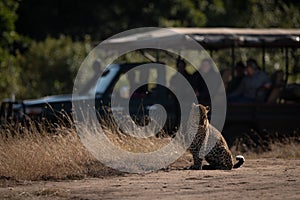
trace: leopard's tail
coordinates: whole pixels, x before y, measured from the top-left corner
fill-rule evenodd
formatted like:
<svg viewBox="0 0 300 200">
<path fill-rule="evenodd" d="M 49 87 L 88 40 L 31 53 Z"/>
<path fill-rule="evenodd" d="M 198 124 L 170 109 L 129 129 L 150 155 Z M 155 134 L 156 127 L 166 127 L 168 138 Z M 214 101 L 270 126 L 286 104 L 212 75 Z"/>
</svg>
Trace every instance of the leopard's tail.
<svg viewBox="0 0 300 200">
<path fill-rule="evenodd" d="M 236 159 L 238 162 L 234 164 L 233 168 L 238 168 L 243 165 L 244 161 L 245 163 L 245 159 L 242 155 L 238 155 L 237 157 L 236 155 Z"/>
</svg>

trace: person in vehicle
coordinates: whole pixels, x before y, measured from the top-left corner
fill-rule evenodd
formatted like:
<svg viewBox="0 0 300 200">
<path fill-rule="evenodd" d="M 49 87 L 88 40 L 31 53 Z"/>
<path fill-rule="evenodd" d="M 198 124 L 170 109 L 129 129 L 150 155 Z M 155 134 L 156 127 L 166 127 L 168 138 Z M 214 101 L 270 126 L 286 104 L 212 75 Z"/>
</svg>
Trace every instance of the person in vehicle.
<svg viewBox="0 0 300 200">
<path fill-rule="evenodd" d="M 228 84 L 227 87 L 227 93 L 231 93 L 236 90 L 241 83 L 241 82 L 243 79 L 245 75 L 245 66 L 243 62 L 241 61 L 240 61 L 236 63 L 235 68 L 235 75 Z"/>
<path fill-rule="evenodd" d="M 187 122 L 188 116 L 189 115 L 185 115 L 189 112 L 181 112 L 181 106 L 186 107 L 190 107 L 192 104 L 192 102 L 189 102 L 189 99 L 184 99 L 180 102 L 176 101 L 179 100 L 176 98 L 181 97 L 187 97 L 191 94 L 188 88 L 184 88 L 182 81 L 184 81 L 182 78 L 189 82 L 190 86 L 191 84 L 192 75 L 186 70 L 186 63 L 183 59 L 179 58 L 178 58 L 176 63 L 177 73 L 176 73 L 171 77 L 169 87 L 171 92 L 169 94 L 169 101 L 174 103 L 175 106 L 176 112 L 178 116 L 181 116 L 181 123 L 184 124 Z M 185 125 L 183 125 L 182 128 L 185 128 Z"/>
<path fill-rule="evenodd" d="M 209 85 L 211 89 L 211 93 L 212 97 L 216 94 L 221 84 L 221 80 L 218 76 L 220 75 L 214 70 L 213 63 L 211 59 L 206 58 L 202 60 L 201 64 L 198 70 L 193 74 L 192 83 L 193 86 L 199 103 L 208 106 L 210 106 L 211 102 L 209 90 L 207 85 Z M 202 76 L 205 76 L 205 81 L 204 79 Z"/>
<path fill-rule="evenodd" d="M 139 82 L 146 83 L 147 83 L 148 75 L 147 71 L 140 71 L 140 79 L 139 81 L 140 82 L 136 81 L 136 74 L 134 69 L 133 71 L 129 71 L 127 74 L 128 82 L 129 80 L 130 93 L 130 95 L 131 93 L 133 98 L 142 98 L 147 96 L 148 92 L 148 86 L 147 84 L 143 85 L 140 87 L 138 87 L 139 83 Z"/>
<path fill-rule="evenodd" d="M 190 82 L 192 78 L 192 76 L 186 69 L 186 62 L 180 58 L 178 58 L 176 63 L 177 73 L 171 77 L 170 83 L 170 87 L 173 88 L 178 87 L 178 81 L 180 74 L 188 81 Z"/>
<path fill-rule="evenodd" d="M 95 87 L 99 78 L 103 75 L 102 62 L 101 60 L 97 58 L 93 63 L 91 67 L 92 69 L 90 71 L 90 78 L 85 81 L 80 88 L 75 88 L 75 91 L 78 90 L 77 92 L 82 95 L 88 93 L 91 89 Z"/>
<path fill-rule="evenodd" d="M 177 73 L 176 73 L 171 77 L 170 82 L 170 87 L 171 91 L 175 93 L 180 94 L 183 96 L 185 96 L 190 95 L 186 89 L 187 88 L 183 88 L 182 81 L 182 77 L 191 84 L 192 76 L 186 69 L 186 62 L 180 58 L 178 58 L 176 63 Z"/>
<path fill-rule="evenodd" d="M 269 90 L 271 86 L 271 81 L 269 77 L 264 71 L 260 70 L 260 69 L 255 59 L 248 59 L 246 63 L 246 76 L 242 79 L 241 83 L 237 89 L 228 95 L 228 101 L 231 102 L 236 102 L 247 103 L 259 101 L 258 102 L 264 101 L 268 92 L 268 88 Z"/>
</svg>

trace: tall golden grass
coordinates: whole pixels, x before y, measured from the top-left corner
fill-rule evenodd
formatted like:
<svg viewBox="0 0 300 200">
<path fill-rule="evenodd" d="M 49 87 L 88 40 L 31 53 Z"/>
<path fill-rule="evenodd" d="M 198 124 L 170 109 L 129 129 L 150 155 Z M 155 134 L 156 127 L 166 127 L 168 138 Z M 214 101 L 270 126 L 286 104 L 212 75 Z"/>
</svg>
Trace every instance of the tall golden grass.
<svg viewBox="0 0 300 200">
<path fill-rule="evenodd" d="M 254 159 L 259 158 L 273 158 L 292 159 L 300 159 L 300 147 L 299 142 L 295 141 L 292 141 L 288 143 L 276 142 L 271 144 L 270 146 L 270 150 L 259 153 L 258 153 L 251 151 L 246 152 L 245 156 L 248 158 Z"/>
<path fill-rule="evenodd" d="M 81 142 L 77 134 L 76 129 L 71 126 L 57 125 L 49 131 L 48 127 L 31 122 L 26 126 L 16 124 L 3 127 L 0 131 L 0 179 L 27 180 L 40 180 L 75 179 L 87 177 L 100 177 L 120 174 L 121 173 L 109 168 L 97 161 Z M 237 154 L 241 153 L 248 158 L 268 157 L 285 158 L 300 158 L 300 152 L 299 137 L 291 138 L 281 141 L 269 141 L 268 148 L 257 151 L 257 148 L 262 148 L 256 146 L 248 147 L 249 141 L 239 140 L 232 148 L 233 154 Z M 161 137 L 137 138 L 120 132 L 117 127 L 111 125 L 104 127 L 104 132 L 111 142 L 123 149 L 133 152 L 149 152 L 154 151 L 169 143 L 171 139 L 170 137 Z M 179 159 L 186 161 L 191 159 L 189 155 L 185 158 Z"/>
<path fill-rule="evenodd" d="M 19 125 L 14 125 L 1 131 L 0 146 L 0 175 L 3 177 L 7 177 L 19 180 L 36 180 L 53 178 L 54 179 L 58 179 L 74 177 L 81 177 L 87 174 L 88 172 L 87 166 L 96 161 L 80 142 L 75 131 L 72 129 L 60 127 L 56 133 L 50 134 L 43 128 L 38 129 L 33 126 L 27 127 L 23 127 Z"/>
<path fill-rule="evenodd" d="M 300 140 L 299 129 L 297 129 L 288 134 L 280 134 L 276 132 L 269 132 L 265 130 L 261 132 L 259 132 L 252 130 L 246 133 L 241 137 L 237 138 L 234 144 L 231 149 L 232 153 L 236 155 L 241 154 L 245 155 L 245 157 L 250 158 L 273 158 L 296 159 L 300 159 Z"/>
<path fill-rule="evenodd" d="M 76 129 L 71 127 L 67 127 L 64 125 L 57 125 L 49 131 L 49 127 L 31 122 L 26 127 L 19 124 L 10 125 L 0 130 L 0 178 L 19 180 L 33 180 L 64 179 L 81 178 L 89 176 L 98 177 L 120 174 L 121 173 L 105 166 L 95 159 L 91 153 L 85 148 L 77 134 Z M 137 138 L 122 133 L 115 127 L 110 126 L 108 129 L 104 127 L 104 131 L 108 139 L 114 144 L 125 150 L 133 152 L 149 152 L 157 150 L 170 141 L 166 138 L 159 138 L 155 137 L 145 138 Z"/>
</svg>

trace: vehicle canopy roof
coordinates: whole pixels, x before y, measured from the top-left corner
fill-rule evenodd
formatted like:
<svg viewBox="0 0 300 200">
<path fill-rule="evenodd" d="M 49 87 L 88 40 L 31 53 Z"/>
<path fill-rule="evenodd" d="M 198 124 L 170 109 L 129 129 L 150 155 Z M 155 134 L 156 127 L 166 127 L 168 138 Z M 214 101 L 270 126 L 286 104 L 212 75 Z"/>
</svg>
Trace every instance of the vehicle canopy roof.
<svg viewBox="0 0 300 200">
<path fill-rule="evenodd" d="M 239 28 L 173 28 L 174 31 L 188 35 L 201 44 L 204 48 L 209 49 L 217 49 L 235 47 L 264 47 L 268 48 L 279 47 L 287 47 L 300 48 L 300 29 L 261 29 Z"/>
<path fill-rule="evenodd" d="M 195 40 L 202 45 L 205 49 L 210 50 L 214 50 L 226 48 L 239 47 L 253 47 L 260 48 L 258 47 L 271 48 L 278 48 L 282 47 L 287 48 L 300 48 L 300 29 L 283 29 L 275 28 L 263 29 L 241 28 L 169 28 L 169 30 L 182 34 L 187 35 Z M 167 33 L 159 29 L 150 30 L 145 32 L 132 34 L 132 35 L 115 38 L 109 41 L 108 41 L 107 45 L 128 44 L 142 39 L 144 41 L 142 42 L 155 40 L 159 41 L 163 40 L 166 41 L 174 39 L 185 39 L 184 37 L 180 38 L 171 33 Z"/>
</svg>

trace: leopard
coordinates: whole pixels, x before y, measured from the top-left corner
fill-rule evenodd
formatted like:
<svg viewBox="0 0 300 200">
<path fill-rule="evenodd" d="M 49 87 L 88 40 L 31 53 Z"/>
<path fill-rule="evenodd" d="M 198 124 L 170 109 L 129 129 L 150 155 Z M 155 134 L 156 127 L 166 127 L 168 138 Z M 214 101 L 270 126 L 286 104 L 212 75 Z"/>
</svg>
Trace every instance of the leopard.
<svg viewBox="0 0 300 200">
<path fill-rule="evenodd" d="M 194 133 L 193 137 L 192 142 L 188 149 L 191 153 L 193 158 L 194 164 L 188 169 L 197 170 L 229 170 L 241 167 L 245 161 L 244 156 L 240 155 L 236 156 L 237 163 L 234 163 L 233 156 L 228 146 L 226 141 L 220 132 L 213 126 L 209 123 L 208 114 L 210 110 L 210 106 L 205 106 L 201 104 L 195 104 L 195 102 L 192 106 L 187 126 L 187 132 L 191 138 L 191 132 L 196 130 L 196 134 Z M 204 160 L 209 164 L 203 165 L 203 160 Z"/>
</svg>

